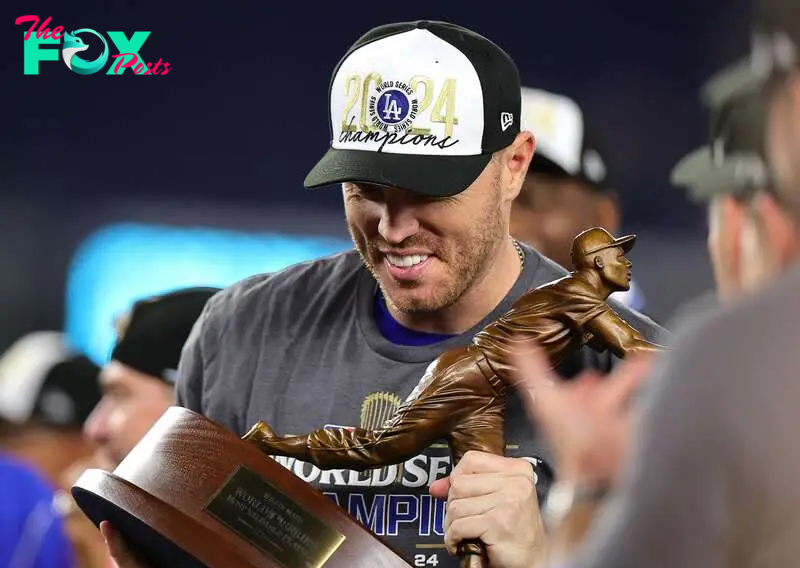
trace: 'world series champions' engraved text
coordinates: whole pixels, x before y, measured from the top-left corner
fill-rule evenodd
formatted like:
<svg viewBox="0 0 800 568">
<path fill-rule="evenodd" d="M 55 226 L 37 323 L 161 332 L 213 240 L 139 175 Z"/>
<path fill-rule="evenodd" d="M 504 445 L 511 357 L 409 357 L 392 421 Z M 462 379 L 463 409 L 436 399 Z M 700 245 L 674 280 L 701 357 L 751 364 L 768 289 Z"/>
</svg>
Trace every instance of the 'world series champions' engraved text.
<svg viewBox="0 0 800 568">
<path fill-rule="evenodd" d="M 240 465 L 206 506 L 206 510 L 231 530 L 254 545 L 272 559 L 286 566 L 300 566 L 310 568 L 317 568 L 323 565 L 344 540 L 344 536 L 322 522 L 299 505 L 291 501 L 267 481 L 251 470 Z"/>
</svg>

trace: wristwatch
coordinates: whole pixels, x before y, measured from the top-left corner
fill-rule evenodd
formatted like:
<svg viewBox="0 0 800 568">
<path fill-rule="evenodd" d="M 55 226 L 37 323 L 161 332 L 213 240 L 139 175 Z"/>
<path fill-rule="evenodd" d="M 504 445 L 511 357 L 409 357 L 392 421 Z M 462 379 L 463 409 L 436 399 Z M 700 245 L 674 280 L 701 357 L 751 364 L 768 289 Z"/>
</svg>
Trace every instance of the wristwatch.
<svg viewBox="0 0 800 568">
<path fill-rule="evenodd" d="M 572 510 L 578 505 L 597 503 L 603 499 L 609 491 L 609 486 L 604 484 L 577 484 L 566 481 L 557 481 L 551 486 L 546 499 L 543 514 L 543 520 L 546 528 L 551 531 L 558 527 Z"/>
</svg>

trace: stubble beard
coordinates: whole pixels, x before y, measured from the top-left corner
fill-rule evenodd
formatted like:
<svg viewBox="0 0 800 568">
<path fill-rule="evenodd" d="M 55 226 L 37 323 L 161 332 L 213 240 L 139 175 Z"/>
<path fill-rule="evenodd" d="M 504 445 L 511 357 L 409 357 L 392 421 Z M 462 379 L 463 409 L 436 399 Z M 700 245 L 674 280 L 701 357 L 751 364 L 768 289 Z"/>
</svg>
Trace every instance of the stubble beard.
<svg viewBox="0 0 800 568">
<path fill-rule="evenodd" d="M 400 312 L 411 314 L 434 313 L 455 305 L 487 271 L 501 245 L 504 234 L 500 202 L 500 188 L 498 179 L 493 188 L 497 198 L 488 201 L 465 239 L 458 243 L 438 243 L 423 235 L 411 237 L 395 248 L 421 247 L 435 252 L 438 261 L 443 263 L 446 274 L 442 283 L 429 294 L 423 296 L 404 294 L 402 290 L 411 290 L 424 284 L 416 281 L 400 283 L 394 282 L 388 285 L 382 281 L 383 277 L 377 267 L 384 259 L 379 250 L 383 241 L 379 238 L 369 243 L 348 224 L 351 237 L 365 267 L 375 279 L 386 301 Z"/>
</svg>

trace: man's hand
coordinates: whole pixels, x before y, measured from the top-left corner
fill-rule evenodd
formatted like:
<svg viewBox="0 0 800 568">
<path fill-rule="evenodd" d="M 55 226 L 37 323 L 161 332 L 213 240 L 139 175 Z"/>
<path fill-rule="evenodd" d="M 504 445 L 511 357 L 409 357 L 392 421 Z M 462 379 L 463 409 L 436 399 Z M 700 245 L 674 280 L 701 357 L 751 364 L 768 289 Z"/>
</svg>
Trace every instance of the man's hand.
<svg viewBox="0 0 800 568">
<path fill-rule="evenodd" d="M 578 483 L 614 483 L 630 444 L 633 416 L 631 401 L 639 385 L 651 368 L 653 355 L 637 355 L 626 359 L 611 373 L 604 377 L 593 371 L 588 371 L 569 381 L 563 381 L 556 376 L 541 349 L 532 349 L 515 357 L 520 376 L 516 385 L 527 407 L 531 419 L 538 423 L 554 452 L 559 478 Z"/>
<path fill-rule="evenodd" d="M 469 539 L 480 539 L 486 546 L 490 565 L 494 568 L 535 568 L 543 564 L 546 557 L 545 543 L 532 467 L 526 460 L 508 458 L 481 452 L 467 452 L 448 478 L 438 480 L 431 485 L 429 493 L 436 498 L 447 498 L 448 502 L 445 520 L 445 543 L 451 555 L 455 553 L 458 542 Z"/>
<path fill-rule="evenodd" d="M 137 556 L 128 546 L 118 532 L 114 530 L 108 521 L 102 521 L 99 526 L 100 531 L 106 543 L 109 554 L 118 568 L 149 568 L 149 566 L 140 559 Z"/>
</svg>

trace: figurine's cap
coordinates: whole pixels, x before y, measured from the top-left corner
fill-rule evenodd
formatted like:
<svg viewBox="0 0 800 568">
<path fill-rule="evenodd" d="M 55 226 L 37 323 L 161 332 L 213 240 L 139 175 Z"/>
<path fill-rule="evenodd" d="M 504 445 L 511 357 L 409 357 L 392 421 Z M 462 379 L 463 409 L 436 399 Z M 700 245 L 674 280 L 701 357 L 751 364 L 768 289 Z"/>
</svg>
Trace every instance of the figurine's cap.
<svg viewBox="0 0 800 568">
<path fill-rule="evenodd" d="M 607 248 L 617 247 L 621 247 L 626 254 L 633 248 L 636 239 L 636 235 L 629 235 L 618 238 L 614 238 L 609 232 L 602 228 L 597 227 L 581 232 L 573 241 L 571 254 L 573 259 L 581 258 Z"/>
</svg>

